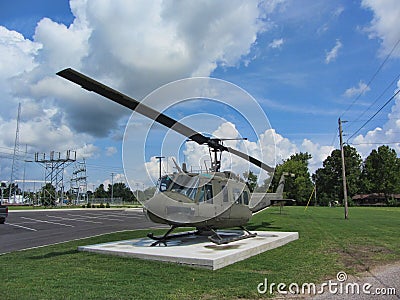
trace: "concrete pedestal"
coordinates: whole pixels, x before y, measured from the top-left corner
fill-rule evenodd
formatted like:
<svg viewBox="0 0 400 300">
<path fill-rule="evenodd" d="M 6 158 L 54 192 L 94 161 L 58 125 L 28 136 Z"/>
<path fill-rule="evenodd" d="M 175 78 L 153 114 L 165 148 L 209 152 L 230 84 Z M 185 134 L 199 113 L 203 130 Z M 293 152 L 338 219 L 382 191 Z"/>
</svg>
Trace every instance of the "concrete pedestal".
<svg viewBox="0 0 400 300">
<path fill-rule="evenodd" d="M 229 243 L 230 244 L 217 245 L 209 241 L 207 237 L 194 235 L 179 238 L 168 241 L 167 246 L 161 246 L 149 247 L 154 241 L 148 238 L 143 238 L 78 247 L 78 251 L 84 251 L 128 257 L 177 263 L 215 270 L 264 252 L 281 246 L 298 239 L 298 232 L 273 232 L 257 231 L 257 236 L 255 237 Z"/>
</svg>

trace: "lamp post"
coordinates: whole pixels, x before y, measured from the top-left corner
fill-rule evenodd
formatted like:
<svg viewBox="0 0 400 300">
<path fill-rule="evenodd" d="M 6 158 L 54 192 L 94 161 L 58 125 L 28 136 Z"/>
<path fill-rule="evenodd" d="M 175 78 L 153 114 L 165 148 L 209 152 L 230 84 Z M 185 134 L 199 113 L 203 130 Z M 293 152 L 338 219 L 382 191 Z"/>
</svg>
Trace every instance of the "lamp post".
<svg viewBox="0 0 400 300">
<path fill-rule="evenodd" d="M 162 165 L 161 165 L 162 163 L 162 159 L 166 157 L 163 156 L 157 156 L 156 159 L 159 159 L 159 180 L 161 177 Z"/>
</svg>

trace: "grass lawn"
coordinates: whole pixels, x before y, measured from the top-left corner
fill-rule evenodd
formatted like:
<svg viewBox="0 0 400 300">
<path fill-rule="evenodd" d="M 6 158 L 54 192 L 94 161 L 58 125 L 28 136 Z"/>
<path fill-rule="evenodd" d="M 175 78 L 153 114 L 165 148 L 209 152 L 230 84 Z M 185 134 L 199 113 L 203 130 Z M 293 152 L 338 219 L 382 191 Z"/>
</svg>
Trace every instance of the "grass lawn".
<svg viewBox="0 0 400 300">
<path fill-rule="evenodd" d="M 215 271 L 206 270 L 172 264 L 109 256 L 76 251 L 77 246 L 146 236 L 147 231 L 137 231 L 118 233 L 25 251 L 16 252 L 0 256 L 1 273 L 0 278 L 0 289 L 3 299 L 227 299 L 244 298 L 248 299 L 270 297 L 270 294 L 258 295 L 257 285 L 267 277 L 269 283 L 286 283 L 323 282 L 329 279 L 335 279 L 338 272 L 343 271 L 352 274 L 367 270 L 376 265 L 386 264 L 400 260 L 400 208 L 368 208 L 350 207 L 348 220 L 344 220 L 343 208 L 309 207 L 306 212 L 303 207 L 285 207 L 281 214 L 278 207 L 273 207 L 253 217 L 248 227 L 251 230 L 290 231 L 298 231 L 300 236 L 298 240 L 281 247 Z"/>
</svg>

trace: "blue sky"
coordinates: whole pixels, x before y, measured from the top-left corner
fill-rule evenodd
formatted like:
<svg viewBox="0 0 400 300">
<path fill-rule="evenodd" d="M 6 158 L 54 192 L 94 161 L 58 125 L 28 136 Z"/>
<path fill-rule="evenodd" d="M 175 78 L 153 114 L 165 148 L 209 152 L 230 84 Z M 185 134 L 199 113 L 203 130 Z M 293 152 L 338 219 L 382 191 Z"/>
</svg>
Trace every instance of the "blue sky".
<svg viewBox="0 0 400 300">
<path fill-rule="evenodd" d="M 278 162 L 296 152 L 310 152 L 313 157 L 309 164 L 311 172 L 322 166 L 322 162 L 338 144 L 337 121 L 339 117 L 349 122 L 344 124 L 345 140 L 354 145 L 363 157 L 381 144 L 388 144 L 400 153 L 399 97 L 395 98 L 372 120 L 364 127 L 359 128 L 397 91 L 400 66 L 400 28 L 397 21 L 400 17 L 400 4 L 395 0 L 371 1 L 275 0 L 271 1 L 109 1 L 1 1 L 0 8 L 0 84 L 3 106 L 0 112 L 0 128 L 3 134 L 0 138 L 0 180 L 9 180 L 11 167 L 18 103 L 22 104 L 20 128 L 20 152 L 27 146 L 30 157 L 36 152 L 76 150 L 80 159 L 85 158 L 88 165 L 89 188 L 111 180 L 111 173 L 115 173 L 115 180 L 123 180 L 122 145 L 125 127 L 130 115 L 130 111 L 84 91 L 54 75 L 64 67 L 72 67 L 116 88 L 139 100 L 160 86 L 186 77 L 207 76 L 228 81 L 242 88 L 254 97 L 270 121 L 271 130 L 256 133 L 263 137 L 266 147 L 274 141 L 266 138 L 271 132 L 275 134 L 276 158 Z M 245 122 L 228 110 L 221 109 L 210 101 L 205 101 L 200 105 L 178 104 L 168 110 L 172 117 L 180 119 L 199 113 L 217 115 L 225 121 L 216 121 L 211 133 L 247 135 Z M 144 167 L 145 163 L 150 173 L 157 172 L 156 149 L 133 163 L 131 183 L 151 184 Z M 24 164 L 31 179 L 41 179 L 44 170 L 36 164 L 19 161 L 17 177 L 21 177 Z M 143 120 L 139 128 L 145 134 L 151 122 Z M 202 118 L 192 123 L 201 130 Z M 142 142 L 138 141 L 138 147 L 152 148 Z M 193 161 L 200 159 L 187 149 Z M 254 122 L 255 115 L 249 117 L 249 123 Z M 162 153 L 169 157 L 177 153 Z M 253 136 L 253 146 L 258 145 Z M 246 144 L 235 144 L 240 148 Z"/>
</svg>

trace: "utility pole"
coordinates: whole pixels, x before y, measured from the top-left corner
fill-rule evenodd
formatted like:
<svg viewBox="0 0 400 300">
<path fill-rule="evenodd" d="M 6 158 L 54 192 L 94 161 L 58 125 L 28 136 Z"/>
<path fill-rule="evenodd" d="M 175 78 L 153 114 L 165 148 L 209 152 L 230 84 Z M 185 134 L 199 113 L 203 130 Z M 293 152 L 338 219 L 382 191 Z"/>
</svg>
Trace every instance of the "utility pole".
<svg viewBox="0 0 400 300">
<path fill-rule="evenodd" d="M 346 122 L 347 121 L 342 121 L 339 117 L 338 121 L 339 127 L 340 146 L 341 150 L 342 168 L 343 191 L 344 195 L 344 201 L 345 215 L 345 219 L 348 219 L 348 211 L 347 192 L 347 186 L 345 170 L 345 159 L 344 155 L 343 138 L 342 123 Z"/>
<path fill-rule="evenodd" d="M 156 159 L 159 159 L 159 179 L 161 178 L 162 168 L 162 159 L 166 157 L 163 156 L 157 156 Z"/>
</svg>

